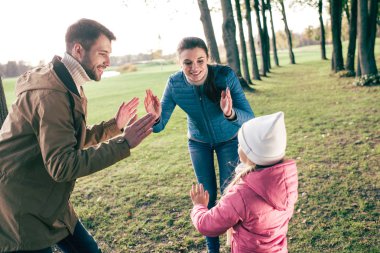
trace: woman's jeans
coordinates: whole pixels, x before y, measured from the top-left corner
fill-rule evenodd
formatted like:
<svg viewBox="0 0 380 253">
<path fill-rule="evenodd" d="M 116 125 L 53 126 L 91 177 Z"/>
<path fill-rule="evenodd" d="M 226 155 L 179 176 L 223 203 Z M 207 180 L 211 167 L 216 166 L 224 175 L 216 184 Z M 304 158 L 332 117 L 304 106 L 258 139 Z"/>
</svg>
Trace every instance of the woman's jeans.
<svg viewBox="0 0 380 253">
<path fill-rule="evenodd" d="M 83 226 L 79 220 L 75 227 L 74 233 L 72 236 L 71 234 L 56 244 L 64 253 L 101 253 L 101 251 L 98 247 L 97 243 L 94 239 Z M 13 253 L 52 253 L 51 247 L 47 247 L 49 248 L 39 250 L 31 251 L 17 251 Z"/>
<path fill-rule="evenodd" d="M 191 159 L 198 183 L 201 183 L 208 192 L 210 197 L 208 207 L 210 210 L 216 204 L 217 192 L 217 187 L 216 174 L 214 162 L 214 152 L 216 153 L 219 169 L 219 179 L 220 191 L 222 193 L 230 181 L 232 173 L 239 162 L 238 151 L 238 142 L 237 137 L 225 142 L 215 144 L 203 143 L 189 139 L 188 144 Z M 209 252 L 219 252 L 219 237 L 206 237 L 207 248 Z"/>
</svg>

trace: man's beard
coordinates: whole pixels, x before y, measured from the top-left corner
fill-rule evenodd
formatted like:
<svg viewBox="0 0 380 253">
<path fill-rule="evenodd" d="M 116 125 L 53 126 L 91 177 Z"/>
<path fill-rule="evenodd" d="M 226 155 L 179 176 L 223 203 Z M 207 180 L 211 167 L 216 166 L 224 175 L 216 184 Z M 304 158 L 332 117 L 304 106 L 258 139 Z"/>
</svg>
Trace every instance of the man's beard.
<svg viewBox="0 0 380 253">
<path fill-rule="evenodd" d="M 91 61 L 87 55 L 88 54 L 86 54 L 83 59 L 81 63 L 82 66 L 90 79 L 95 81 L 99 81 L 101 79 L 100 75 L 99 77 L 97 77 L 96 72 L 96 67 L 95 69 L 91 69 Z"/>
</svg>

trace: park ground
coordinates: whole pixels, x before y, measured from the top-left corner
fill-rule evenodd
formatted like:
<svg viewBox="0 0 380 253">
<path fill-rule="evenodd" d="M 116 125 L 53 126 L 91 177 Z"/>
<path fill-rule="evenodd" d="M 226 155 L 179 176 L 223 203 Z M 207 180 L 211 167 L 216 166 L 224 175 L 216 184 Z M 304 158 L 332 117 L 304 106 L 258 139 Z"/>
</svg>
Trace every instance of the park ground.
<svg viewBox="0 0 380 253">
<path fill-rule="evenodd" d="M 254 81 L 255 92 L 245 94 L 257 116 L 284 111 L 288 138 L 287 157 L 297 160 L 299 175 L 299 198 L 289 227 L 288 242 L 289 252 L 380 252 L 380 205 L 380 87 L 359 87 L 353 85 L 354 78 L 340 78 L 330 70 L 330 61 L 319 60 L 318 46 L 295 49 L 296 65 L 289 65 L 284 51 L 280 59 L 281 67 L 273 67 L 268 76 L 259 81 Z M 195 179 L 187 149 L 186 126 L 186 115 L 177 108 L 164 132 L 150 135 L 140 146 L 132 150 L 130 157 L 98 173 L 79 179 L 71 199 L 83 223 L 95 237 L 105 252 L 204 252 L 204 239 L 192 226 L 189 214 L 192 206 L 188 192 Z M 144 115 L 143 102 L 146 88 L 150 88 L 160 97 L 169 75 L 179 68 L 174 65 L 139 66 L 137 72 L 124 74 L 84 86 L 89 100 L 89 115 L 88 122 L 92 124 L 113 117 L 119 104 L 135 96 L 140 98 L 139 116 Z M 9 105 L 14 100 L 13 89 L 14 79 L 6 79 L 4 83 Z M 380 63 L 379 42 L 376 46 L 378 67 Z M 222 252 L 228 252 L 228 248 L 223 246 Z M 223 244 L 226 236 L 221 236 Z"/>
</svg>

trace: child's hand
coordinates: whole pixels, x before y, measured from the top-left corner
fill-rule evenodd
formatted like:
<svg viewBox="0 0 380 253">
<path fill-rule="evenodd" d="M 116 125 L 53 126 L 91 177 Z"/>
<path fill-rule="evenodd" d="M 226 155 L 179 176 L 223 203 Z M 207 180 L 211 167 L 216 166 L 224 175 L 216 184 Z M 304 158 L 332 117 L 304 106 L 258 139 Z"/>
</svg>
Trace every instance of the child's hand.
<svg viewBox="0 0 380 253">
<path fill-rule="evenodd" d="M 201 204 L 207 206 L 209 201 L 209 195 L 207 191 L 205 191 L 202 184 L 195 184 L 197 185 L 192 185 L 192 190 L 191 188 L 190 194 L 192 201 L 194 205 L 199 204 Z"/>
</svg>

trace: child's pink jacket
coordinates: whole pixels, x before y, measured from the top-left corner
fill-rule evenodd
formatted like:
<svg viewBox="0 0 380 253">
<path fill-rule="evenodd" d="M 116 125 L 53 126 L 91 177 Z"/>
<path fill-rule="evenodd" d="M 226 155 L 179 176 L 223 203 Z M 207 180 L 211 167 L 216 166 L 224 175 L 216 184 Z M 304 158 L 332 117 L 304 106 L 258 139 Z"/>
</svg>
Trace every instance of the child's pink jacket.
<svg viewBox="0 0 380 253">
<path fill-rule="evenodd" d="M 287 240 L 286 236 L 288 228 L 288 223 L 293 214 L 294 206 L 298 196 L 298 180 L 296 164 L 294 160 L 289 160 L 272 167 L 250 173 L 243 178 L 242 182 L 234 186 L 220 201 L 216 206 L 209 210 L 203 205 L 195 205 L 192 210 L 191 214 L 191 218 L 195 227 L 204 235 L 212 237 L 218 236 L 226 232 L 227 229 L 233 227 L 231 247 L 231 252 L 237 252 L 241 253 L 246 252 L 263 252 L 267 253 L 272 252 L 287 252 Z"/>
</svg>

